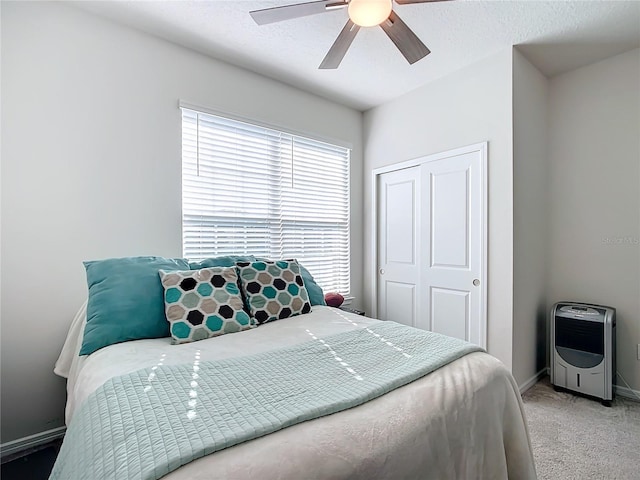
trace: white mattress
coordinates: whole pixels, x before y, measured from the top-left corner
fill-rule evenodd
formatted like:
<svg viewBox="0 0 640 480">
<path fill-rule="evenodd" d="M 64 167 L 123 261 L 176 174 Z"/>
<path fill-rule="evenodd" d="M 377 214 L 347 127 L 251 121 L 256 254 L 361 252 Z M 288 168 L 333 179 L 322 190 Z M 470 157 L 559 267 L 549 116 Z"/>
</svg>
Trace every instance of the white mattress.
<svg viewBox="0 0 640 480">
<path fill-rule="evenodd" d="M 473 353 L 414 382 L 358 407 L 291 427 L 199 459 L 178 469 L 164 478 L 178 480 L 186 479 L 253 478 L 328 479 L 415 478 L 452 479 L 535 478 L 535 469 L 520 397 L 512 376 L 499 361 L 485 353 Z M 315 306 L 310 314 L 284 319 L 247 331 L 182 345 L 171 345 L 168 338 L 127 342 L 106 347 L 87 357 L 78 357 L 86 313 L 81 309 L 72 326 L 55 371 L 68 379 L 67 424 L 72 420 L 74 412 L 89 395 L 109 378 L 157 364 L 163 354 L 165 364 L 190 363 L 196 350 L 200 350 L 202 361 L 250 354 L 307 341 L 306 327 L 321 336 L 368 326 L 379 321 L 327 307 Z"/>
</svg>

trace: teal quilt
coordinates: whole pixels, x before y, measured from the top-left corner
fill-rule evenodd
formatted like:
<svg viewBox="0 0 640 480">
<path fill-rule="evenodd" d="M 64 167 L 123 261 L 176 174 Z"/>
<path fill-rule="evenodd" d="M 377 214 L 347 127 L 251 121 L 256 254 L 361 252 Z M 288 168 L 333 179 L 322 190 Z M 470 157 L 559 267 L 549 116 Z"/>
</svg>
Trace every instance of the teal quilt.
<svg viewBox="0 0 640 480">
<path fill-rule="evenodd" d="M 86 399 L 71 421 L 50 479 L 158 479 L 190 461 L 240 443 L 266 435 L 295 424 L 355 407 L 415 380 L 469 353 L 483 349 L 460 340 L 390 322 L 381 322 L 370 327 L 320 338 L 308 329 L 309 341 L 302 344 L 253 355 L 214 361 L 200 361 L 200 353 L 195 353 L 193 363 L 150 367 L 109 380 Z"/>
</svg>

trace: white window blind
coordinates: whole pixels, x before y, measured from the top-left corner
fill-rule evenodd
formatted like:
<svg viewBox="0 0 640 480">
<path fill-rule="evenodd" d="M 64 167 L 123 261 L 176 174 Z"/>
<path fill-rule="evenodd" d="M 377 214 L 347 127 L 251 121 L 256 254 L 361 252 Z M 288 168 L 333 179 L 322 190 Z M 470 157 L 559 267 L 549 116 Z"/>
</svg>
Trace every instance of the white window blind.
<svg viewBox="0 0 640 480">
<path fill-rule="evenodd" d="M 348 295 L 350 286 L 349 205 L 349 149 L 259 126 L 183 108 L 182 113 L 183 137 L 182 147 L 183 169 L 183 251 L 185 257 L 195 260 L 218 256 L 250 254 L 274 259 L 295 258 L 310 271 L 319 285 L 326 291 L 337 291 Z"/>
</svg>

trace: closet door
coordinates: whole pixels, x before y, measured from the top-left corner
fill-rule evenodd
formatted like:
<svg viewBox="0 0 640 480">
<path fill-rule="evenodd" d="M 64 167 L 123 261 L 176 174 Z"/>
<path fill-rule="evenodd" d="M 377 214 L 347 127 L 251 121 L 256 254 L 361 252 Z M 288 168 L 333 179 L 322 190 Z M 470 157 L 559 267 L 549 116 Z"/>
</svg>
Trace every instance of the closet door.
<svg viewBox="0 0 640 480">
<path fill-rule="evenodd" d="M 377 198 L 376 260 L 377 314 L 379 318 L 433 331 L 486 346 L 486 143 L 418 159 L 401 165 L 397 170 L 387 167 L 375 175 Z"/>
<path fill-rule="evenodd" d="M 420 226 L 419 221 L 421 214 L 421 171 L 419 166 L 408 168 L 379 175 L 377 188 L 378 196 L 377 208 L 378 214 L 378 259 L 377 278 L 378 318 L 395 321 L 410 326 L 421 326 L 422 311 L 420 303 L 421 286 L 420 257 Z"/>
<path fill-rule="evenodd" d="M 484 326 L 483 233 L 483 177 L 481 157 L 478 152 L 473 152 L 422 163 L 423 209 L 424 253 L 421 267 L 423 291 L 426 302 L 425 308 L 430 330 L 481 345 L 485 342 Z"/>
</svg>

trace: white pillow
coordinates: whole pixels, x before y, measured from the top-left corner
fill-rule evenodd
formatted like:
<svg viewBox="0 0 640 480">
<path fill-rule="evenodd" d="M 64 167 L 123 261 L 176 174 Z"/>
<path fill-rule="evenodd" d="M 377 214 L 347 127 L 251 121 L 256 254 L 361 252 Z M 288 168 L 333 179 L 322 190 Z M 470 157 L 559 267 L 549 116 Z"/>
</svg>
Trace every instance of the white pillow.
<svg viewBox="0 0 640 480">
<path fill-rule="evenodd" d="M 80 349 L 82 344 L 83 335 L 86 322 L 86 315 L 87 301 L 85 301 L 75 316 L 69 328 L 69 330 L 59 357 L 55 364 L 54 373 L 64 378 L 68 378 L 78 361 Z"/>
</svg>

